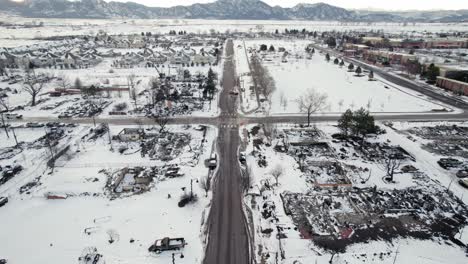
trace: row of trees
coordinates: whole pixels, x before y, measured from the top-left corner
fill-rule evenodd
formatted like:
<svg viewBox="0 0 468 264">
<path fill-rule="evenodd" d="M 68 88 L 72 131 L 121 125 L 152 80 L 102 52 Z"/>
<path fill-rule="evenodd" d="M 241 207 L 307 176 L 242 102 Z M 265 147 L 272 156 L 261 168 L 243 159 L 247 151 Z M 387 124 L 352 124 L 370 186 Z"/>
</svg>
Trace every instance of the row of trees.
<svg viewBox="0 0 468 264">
<path fill-rule="evenodd" d="M 263 66 L 258 56 L 254 55 L 251 58 L 251 63 L 252 77 L 257 88 L 259 92 L 265 96 L 265 98 L 271 102 L 271 98 L 273 93 L 276 89 L 276 84 L 268 69 Z"/>
<path fill-rule="evenodd" d="M 350 63 L 348 66 L 348 71 L 350 72 L 354 71 L 358 77 L 359 76 L 363 73 L 361 72 L 363 72 L 361 67 L 359 65 L 355 70 L 355 67 L 353 63 Z M 341 59 L 341 61 L 337 58 L 334 59 L 334 64 L 337 65 L 339 65 L 341 67 L 345 66 L 345 63 L 343 59 Z M 331 58 L 329 54 L 327 53 L 325 56 L 325 60 L 328 62 L 332 61 L 331 60 Z M 372 79 L 374 78 L 374 74 L 372 70 L 369 75 L 369 78 Z"/>
</svg>

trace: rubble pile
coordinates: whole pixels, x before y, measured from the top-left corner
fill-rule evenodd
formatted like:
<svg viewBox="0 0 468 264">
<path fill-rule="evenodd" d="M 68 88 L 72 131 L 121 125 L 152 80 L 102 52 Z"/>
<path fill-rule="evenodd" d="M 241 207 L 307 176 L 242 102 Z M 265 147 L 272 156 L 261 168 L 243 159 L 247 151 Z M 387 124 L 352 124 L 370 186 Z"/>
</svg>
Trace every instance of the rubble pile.
<svg viewBox="0 0 468 264">
<path fill-rule="evenodd" d="M 425 144 L 423 144 L 423 148 L 433 153 L 446 156 L 457 156 L 465 158 L 468 158 L 468 127 L 463 127 L 455 125 L 451 126 L 420 127 L 409 129 L 407 132 L 427 140 L 432 141 Z"/>
<path fill-rule="evenodd" d="M 349 244 L 377 239 L 384 239 L 389 240 L 397 236 L 423 238 L 429 238 L 433 236 L 439 236 L 451 239 L 458 232 L 459 228 L 468 223 L 468 209 L 466 205 L 452 194 L 440 188 L 421 187 L 416 189 L 390 190 L 386 191 L 373 188 L 345 190 L 316 191 L 306 194 L 285 192 L 281 196 L 286 214 L 290 215 L 298 230 L 304 238 L 312 238 L 317 244 L 327 248 L 335 242 L 334 249 L 343 250 Z"/>
</svg>

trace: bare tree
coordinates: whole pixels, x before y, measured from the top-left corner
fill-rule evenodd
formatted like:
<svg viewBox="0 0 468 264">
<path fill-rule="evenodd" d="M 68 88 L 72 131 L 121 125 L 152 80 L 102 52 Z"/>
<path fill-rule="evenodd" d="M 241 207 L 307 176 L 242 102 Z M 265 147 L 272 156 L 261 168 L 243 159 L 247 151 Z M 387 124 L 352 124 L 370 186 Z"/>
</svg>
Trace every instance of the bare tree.
<svg viewBox="0 0 468 264">
<path fill-rule="evenodd" d="M 127 81 L 128 87 L 129 89 L 133 89 L 135 87 L 136 81 L 136 76 L 135 74 L 131 74 L 127 76 Z"/>
<path fill-rule="evenodd" d="M 0 112 L 9 112 L 10 108 L 9 106 L 9 102 L 7 98 L 5 97 L 1 97 L 1 93 L 0 95 Z"/>
<path fill-rule="evenodd" d="M 70 88 L 70 81 L 65 75 L 61 75 L 60 77 L 59 75 L 59 80 L 58 82 L 61 89 L 65 90 L 69 88 Z"/>
<path fill-rule="evenodd" d="M 47 163 L 47 164 L 51 169 L 52 174 L 55 168 L 55 164 L 57 151 L 57 146 L 58 142 L 52 139 L 52 135 L 48 133 L 46 133 L 45 138 L 45 144 L 47 147 L 48 148 L 50 157 L 48 162 Z"/>
<path fill-rule="evenodd" d="M 280 98 L 280 104 L 283 108 L 283 110 L 285 110 L 288 104 L 287 98 L 286 97 L 284 93 L 282 92 L 281 91 Z"/>
<path fill-rule="evenodd" d="M 326 93 L 321 93 L 312 88 L 306 91 L 304 95 L 300 96 L 296 101 L 298 103 L 299 109 L 302 112 L 307 114 L 308 126 L 310 126 L 310 121 L 311 115 L 319 111 L 322 111 L 327 109 L 329 105 L 327 101 L 328 97 Z"/>
<path fill-rule="evenodd" d="M 156 77 L 152 77 L 150 80 L 148 85 L 150 89 L 149 96 L 150 103 L 152 106 L 154 108 L 157 102 L 157 98 L 158 92 L 160 88 L 160 82 L 158 78 Z"/>
<path fill-rule="evenodd" d="M 107 234 L 109 238 L 108 242 L 111 244 L 119 240 L 120 238 L 120 237 L 117 231 L 113 229 L 109 229 L 108 231 L 107 229 Z"/>
<path fill-rule="evenodd" d="M 98 99 L 96 102 L 96 99 L 92 100 L 93 99 L 90 99 L 86 100 L 86 102 L 89 106 L 91 111 L 89 112 L 90 114 L 90 116 L 93 120 L 94 127 L 96 127 L 96 122 L 95 118 L 97 114 L 99 114 L 102 110 L 102 100 Z"/>
<path fill-rule="evenodd" d="M 278 179 L 282 176 L 284 172 L 284 168 L 279 164 L 277 164 L 270 172 L 271 175 L 275 178 L 276 184 L 277 186 L 278 184 Z"/>
<path fill-rule="evenodd" d="M 47 81 L 47 76 L 46 76 L 42 74 L 36 74 L 36 72 L 32 69 L 28 69 L 25 74 L 24 81 L 22 88 L 23 90 L 29 94 L 30 94 L 31 98 L 31 106 L 35 106 L 36 104 L 36 99 L 39 94 L 43 89 L 44 88 Z"/>
<path fill-rule="evenodd" d="M 134 102 L 135 108 L 137 108 L 137 102 L 138 96 L 135 88 L 131 88 L 129 92 L 130 94 L 130 100 L 131 98 Z"/>
<path fill-rule="evenodd" d="M 166 130 L 166 126 L 167 126 L 170 120 L 170 111 L 166 109 L 163 109 L 157 112 L 154 117 L 154 121 L 160 126 L 160 128 L 159 132 L 162 133 Z"/>
<path fill-rule="evenodd" d="M 361 174 L 359 174 L 359 178 L 361 179 L 361 184 L 365 184 L 368 180 L 369 181 L 370 178 L 372 174 L 372 172 L 370 169 L 369 172 L 366 178 L 365 174 L 364 176 Z"/>
<path fill-rule="evenodd" d="M 257 89 L 271 102 L 271 98 L 273 93 L 276 89 L 276 84 L 273 77 L 272 77 L 267 68 L 263 66 L 258 56 L 254 55 L 251 58 L 251 62 L 252 76 Z"/>
<path fill-rule="evenodd" d="M 211 188 L 211 180 L 209 176 L 208 175 L 200 179 L 199 183 L 201 188 L 205 191 L 205 197 L 207 197 L 209 192 Z"/>
<path fill-rule="evenodd" d="M 396 158 L 396 156 L 392 154 L 393 155 L 390 155 L 384 159 L 384 163 L 383 165 L 387 175 L 387 178 L 391 183 L 394 179 L 394 174 L 396 170 L 398 170 L 403 160 Z"/>
<path fill-rule="evenodd" d="M 340 113 L 344 104 L 344 100 L 342 98 L 338 103 L 339 109 L 339 111 Z"/>
<path fill-rule="evenodd" d="M 9 103 L 6 97 L 0 97 L 0 115 L 2 127 L 4 128 L 5 133 L 8 139 L 9 137 L 9 135 L 6 122 L 5 123 L 4 112 L 9 112 Z"/>
</svg>

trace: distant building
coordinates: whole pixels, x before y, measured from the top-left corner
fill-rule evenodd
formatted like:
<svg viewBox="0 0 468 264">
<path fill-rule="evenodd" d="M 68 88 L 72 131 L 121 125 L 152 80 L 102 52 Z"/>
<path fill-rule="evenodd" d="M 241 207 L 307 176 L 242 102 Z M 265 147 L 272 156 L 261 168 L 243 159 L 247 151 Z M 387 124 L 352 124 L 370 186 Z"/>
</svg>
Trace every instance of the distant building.
<svg viewBox="0 0 468 264">
<path fill-rule="evenodd" d="M 444 38 L 446 39 L 427 39 L 425 44 L 425 48 L 438 49 L 453 49 L 464 48 L 468 48 L 468 39 L 459 39 L 461 38 L 448 39 Z"/>
<path fill-rule="evenodd" d="M 455 93 L 457 93 L 463 95 L 468 95 L 468 83 L 466 82 L 462 82 L 460 81 L 438 76 L 440 77 L 437 77 L 436 85 L 444 89 L 449 90 Z"/>
<path fill-rule="evenodd" d="M 375 63 L 379 63 L 384 64 L 386 63 L 391 64 L 397 64 L 404 65 L 411 61 L 415 61 L 418 58 L 414 55 L 403 53 L 394 52 L 377 50 L 366 50 L 363 54 L 363 58 L 367 61 Z"/>
<path fill-rule="evenodd" d="M 425 43 L 424 40 L 420 39 L 407 39 L 402 42 L 402 47 L 408 49 L 420 49 L 425 47 Z"/>
</svg>

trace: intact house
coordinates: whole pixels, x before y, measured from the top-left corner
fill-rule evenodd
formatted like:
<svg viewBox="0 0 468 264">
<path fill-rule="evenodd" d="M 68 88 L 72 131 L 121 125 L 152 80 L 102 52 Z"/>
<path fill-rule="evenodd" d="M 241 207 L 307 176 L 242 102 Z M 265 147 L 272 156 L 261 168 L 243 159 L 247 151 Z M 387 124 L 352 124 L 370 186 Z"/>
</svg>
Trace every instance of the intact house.
<svg viewBox="0 0 468 264">
<path fill-rule="evenodd" d="M 133 52 L 130 52 L 126 54 L 122 56 L 123 57 L 119 60 L 114 61 L 113 66 L 118 67 L 130 67 L 141 64 L 145 59 L 145 57 L 137 53 Z"/>
<path fill-rule="evenodd" d="M 215 63 L 216 59 L 214 56 L 204 51 L 194 55 L 191 59 L 193 63 L 200 64 L 211 64 Z"/>
<path fill-rule="evenodd" d="M 115 52 L 113 49 L 109 49 L 109 50 L 98 52 L 97 55 L 101 57 L 112 58 L 117 57 L 123 55 L 119 52 Z"/>
<path fill-rule="evenodd" d="M 32 62 L 35 66 L 40 67 L 49 67 L 55 65 L 56 61 L 59 57 L 58 55 L 48 52 L 46 53 L 41 55 L 34 58 L 32 58 Z"/>
<path fill-rule="evenodd" d="M 188 64 L 192 61 L 191 60 L 190 56 L 183 52 L 178 52 L 170 58 L 169 59 L 170 63 L 173 64 Z"/>
</svg>

